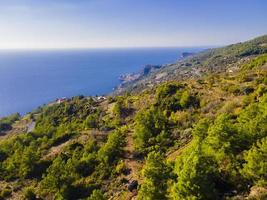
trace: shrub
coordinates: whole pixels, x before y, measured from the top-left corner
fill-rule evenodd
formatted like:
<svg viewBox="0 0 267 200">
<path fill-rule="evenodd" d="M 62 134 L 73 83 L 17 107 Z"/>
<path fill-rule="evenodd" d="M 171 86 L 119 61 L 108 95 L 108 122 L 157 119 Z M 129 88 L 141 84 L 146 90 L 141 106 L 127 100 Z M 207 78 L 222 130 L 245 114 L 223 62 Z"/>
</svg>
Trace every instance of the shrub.
<svg viewBox="0 0 267 200">
<path fill-rule="evenodd" d="M 29 187 L 28 187 L 24 189 L 23 194 L 23 198 L 26 200 L 36 200 L 36 198 L 37 200 L 36 195 L 33 188 Z"/>
<path fill-rule="evenodd" d="M 86 119 L 85 122 L 86 126 L 89 128 L 97 128 L 99 125 L 99 113 L 95 113 L 93 114 L 89 114 Z"/>
<path fill-rule="evenodd" d="M 198 99 L 194 96 L 191 95 L 188 91 L 184 91 L 181 96 L 180 101 L 180 106 L 183 108 L 188 108 L 192 106 L 193 107 L 199 107 L 199 103 L 200 104 Z"/>
<path fill-rule="evenodd" d="M 4 199 L 3 200 L 10 196 L 12 192 L 12 190 L 11 189 L 6 187 L 7 188 L 2 189 L 0 192 L 0 199 Z"/>
<path fill-rule="evenodd" d="M 261 55 L 251 61 L 247 63 L 242 66 L 243 69 L 251 69 L 262 66 L 267 63 L 267 55 L 265 54 L 263 55 Z"/>
<path fill-rule="evenodd" d="M 104 195 L 101 190 L 94 190 L 92 194 L 91 195 L 87 200 L 106 200 L 107 199 Z"/>
<path fill-rule="evenodd" d="M 0 119 L 0 132 L 3 131 L 9 130 L 13 127 L 11 125 L 20 118 L 20 114 L 18 113 L 16 113 L 11 115 L 7 117 L 5 117 Z"/>
</svg>

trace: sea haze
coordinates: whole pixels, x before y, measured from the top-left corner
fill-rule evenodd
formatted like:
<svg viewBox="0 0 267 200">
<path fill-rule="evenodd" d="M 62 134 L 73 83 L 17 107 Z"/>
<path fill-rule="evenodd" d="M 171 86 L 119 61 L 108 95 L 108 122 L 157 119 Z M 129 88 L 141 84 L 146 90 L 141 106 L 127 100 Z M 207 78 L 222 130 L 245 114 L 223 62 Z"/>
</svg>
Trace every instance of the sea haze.
<svg viewBox="0 0 267 200">
<path fill-rule="evenodd" d="M 118 77 L 123 74 L 140 71 L 145 64 L 163 64 L 172 63 L 178 60 L 181 56 L 181 52 L 197 52 L 202 48 L 143 48 L 141 49 L 106 49 L 84 50 L 53 50 L 31 51 L 27 50 L 23 51 L 0 51 L 0 116 L 5 116 L 17 112 L 24 114 L 44 104 L 52 101 L 60 97 L 69 97 L 77 95 L 100 95 L 109 93 L 119 82 Z"/>
</svg>

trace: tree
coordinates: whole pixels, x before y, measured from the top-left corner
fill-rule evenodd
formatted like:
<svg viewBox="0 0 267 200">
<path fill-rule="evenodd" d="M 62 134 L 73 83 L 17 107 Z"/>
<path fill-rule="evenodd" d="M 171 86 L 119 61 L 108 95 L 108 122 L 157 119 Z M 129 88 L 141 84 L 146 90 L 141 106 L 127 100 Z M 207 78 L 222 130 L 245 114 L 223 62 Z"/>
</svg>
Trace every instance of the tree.
<svg viewBox="0 0 267 200">
<path fill-rule="evenodd" d="M 180 98 L 180 104 L 182 108 L 189 108 L 190 106 L 194 107 L 198 107 L 199 105 L 199 101 L 196 97 L 192 95 L 186 90 L 182 93 L 182 94 Z"/>
<path fill-rule="evenodd" d="M 193 135 L 194 137 L 199 139 L 201 141 L 207 137 L 208 133 L 208 129 L 210 125 L 210 123 L 211 123 L 209 119 L 203 118 L 205 119 L 201 119 L 194 127 L 193 131 Z"/>
<path fill-rule="evenodd" d="M 246 163 L 245 163 L 241 173 L 242 173 L 244 177 L 249 179 L 250 180 L 255 184 L 262 185 L 266 186 L 267 184 L 267 137 L 266 137 L 259 141 L 258 141 L 256 145 L 255 145 L 246 153 L 245 158 Z"/>
<path fill-rule="evenodd" d="M 180 156 L 176 161 L 174 172 L 177 174 L 178 178 L 177 182 L 174 185 L 172 189 L 171 196 L 174 200 L 212 200 L 217 198 L 214 180 L 215 180 L 217 172 L 215 163 L 210 158 L 206 157 L 201 154 L 197 146 L 194 150 L 192 149 L 184 155 Z"/>
<path fill-rule="evenodd" d="M 230 116 L 226 114 L 222 114 L 217 117 L 212 125 L 209 127 L 208 131 L 208 135 L 206 139 L 206 143 L 207 143 L 209 147 L 211 147 L 218 156 L 218 160 L 224 157 L 225 155 L 229 156 L 236 153 L 241 151 L 242 149 L 243 141 L 242 137 L 244 136 L 238 134 L 236 127 L 231 120 Z"/>
<path fill-rule="evenodd" d="M 267 136 L 267 94 L 266 94 L 261 97 L 259 102 L 250 104 L 250 105 L 245 108 L 240 115 L 238 119 L 239 123 L 238 125 L 239 129 L 239 132 L 247 137 L 247 143 L 250 145 L 247 145 L 248 147 L 256 141 L 262 138 Z"/>
<path fill-rule="evenodd" d="M 99 124 L 99 117 L 98 113 L 94 113 L 96 114 L 89 114 L 87 118 L 86 119 L 85 123 L 88 128 L 97 128 Z"/>
<path fill-rule="evenodd" d="M 126 114 L 127 110 L 123 97 L 117 97 L 117 100 L 113 108 L 113 113 L 116 117 L 121 118 Z"/>
<path fill-rule="evenodd" d="M 161 134 L 162 136 L 166 136 L 167 124 L 167 118 L 163 115 L 161 111 L 153 107 L 149 109 L 141 112 L 137 114 L 135 121 L 136 123 L 135 127 L 134 140 L 135 148 L 139 151 L 143 152 L 144 151 L 149 147 L 157 144 L 157 142 L 156 137 Z"/>
<path fill-rule="evenodd" d="M 143 169 L 142 170 L 142 176 L 144 177 L 144 181 L 138 193 L 138 200 L 162 200 L 167 199 L 167 182 L 169 175 L 169 170 L 166 163 L 165 164 L 164 157 L 158 152 L 150 152 L 147 157 L 146 163 Z"/>
<path fill-rule="evenodd" d="M 48 193 L 55 193 L 58 198 L 69 199 L 67 198 L 71 195 L 70 194 L 72 183 L 76 178 L 77 180 L 77 175 L 74 173 L 76 169 L 73 169 L 71 164 L 71 160 L 67 161 L 60 156 L 58 156 L 53 162 L 51 166 L 47 169 L 47 174 L 43 179 L 41 183 L 43 189 Z"/>
<path fill-rule="evenodd" d="M 98 153 L 99 158 L 106 163 L 111 163 L 117 159 L 122 153 L 123 151 L 123 147 L 124 147 L 126 143 L 125 139 L 125 135 L 124 130 L 117 130 L 109 134 L 107 142 L 101 147 Z"/>
</svg>

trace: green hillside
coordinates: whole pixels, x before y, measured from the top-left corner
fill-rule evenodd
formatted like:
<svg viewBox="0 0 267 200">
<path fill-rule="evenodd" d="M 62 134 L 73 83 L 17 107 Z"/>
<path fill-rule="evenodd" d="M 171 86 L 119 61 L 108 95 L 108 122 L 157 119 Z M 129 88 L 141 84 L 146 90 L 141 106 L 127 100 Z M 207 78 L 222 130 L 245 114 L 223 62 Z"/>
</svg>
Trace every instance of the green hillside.
<svg viewBox="0 0 267 200">
<path fill-rule="evenodd" d="M 158 70 L 124 88 L 127 92 L 105 98 L 97 98 L 77 96 L 60 103 L 51 103 L 21 117 L 16 115 L 0 120 L 0 124 L 8 124 L 8 128 L 2 128 L 0 136 L 0 199 L 76 199 L 99 200 L 109 199 L 120 200 L 160 200 L 169 199 L 173 200 L 258 199 L 267 199 L 267 35 L 250 41 L 221 48 L 208 50 Z M 34 129 L 28 129 L 34 124 Z"/>
<path fill-rule="evenodd" d="M 220 48 L 210 49 L 204 51 L 197 54 L 184 59 L 176 63 L 167 65 L 163 65 L 161 69 L 157 70 L 153 70 L 149 75 L 143 76 L 137 80 L 124 85 L 121 89 L 114 92 L 117 94 L 121 94 L 126 91 L 141 91 L 147 89 L 147 87 L 153 87 L 156 85 L 172 80 L 178 81 L 187 79 L 192 77 L 196 78 L 207 75 L 211 73 L 218 73 L 230 71 L 235 71 L 243 63 L 244 63 L 258 55 L 262 54 L 267 53 L 267 35 L 262 36 L 246 42 L 235 44 Z"/>
</svg>

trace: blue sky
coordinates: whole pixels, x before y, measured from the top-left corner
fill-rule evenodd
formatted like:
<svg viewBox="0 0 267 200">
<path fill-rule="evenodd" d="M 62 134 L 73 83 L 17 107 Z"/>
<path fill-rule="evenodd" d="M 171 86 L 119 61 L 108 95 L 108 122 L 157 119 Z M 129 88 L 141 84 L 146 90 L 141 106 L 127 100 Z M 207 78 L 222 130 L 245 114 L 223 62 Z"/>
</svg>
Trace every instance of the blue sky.
<svg viewBox="0 0 267 200">
<path fill-rule="evenodd" d="M 142 47 L 165 46 L 200 46 L 221 45 L 233 43 L 246 40 L 260 35 L 267 34 L 267 0 L 0 0 L 0 49 L 13 48 L 93 48 L 116 47 Z"/>
</svg>

